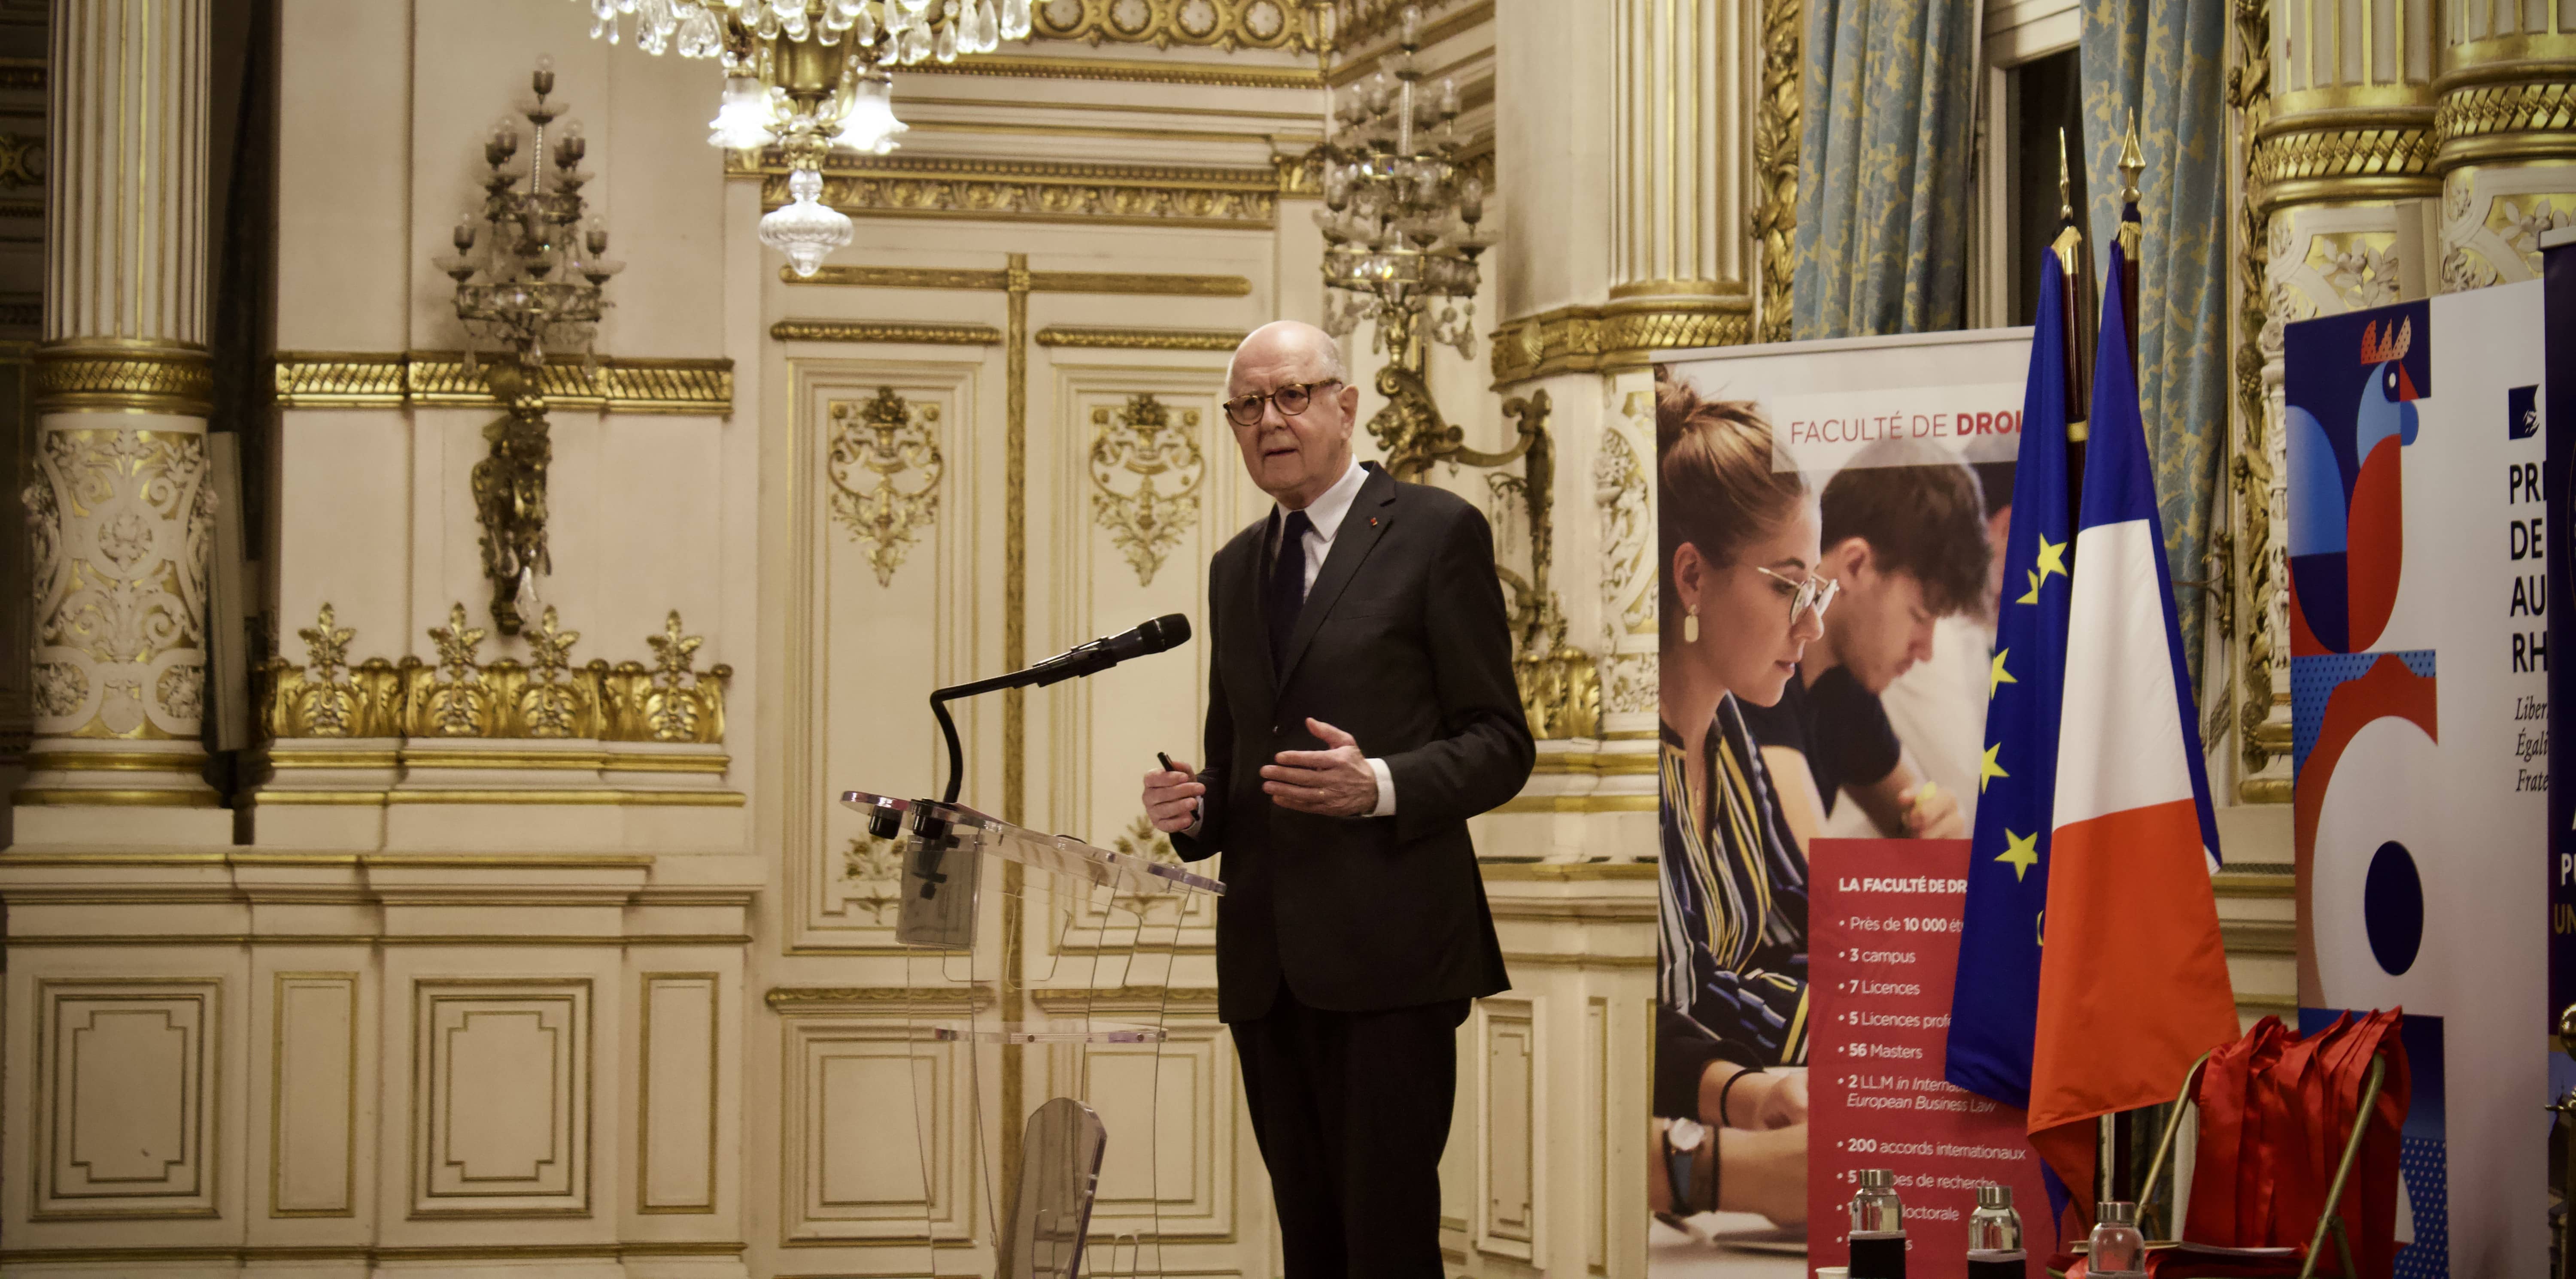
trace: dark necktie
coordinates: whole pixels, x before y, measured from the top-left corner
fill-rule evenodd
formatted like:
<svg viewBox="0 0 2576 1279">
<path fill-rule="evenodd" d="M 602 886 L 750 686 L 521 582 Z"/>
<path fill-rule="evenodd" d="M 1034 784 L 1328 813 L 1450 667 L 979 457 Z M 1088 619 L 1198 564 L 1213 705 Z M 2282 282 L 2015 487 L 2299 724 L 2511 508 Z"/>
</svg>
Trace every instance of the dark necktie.
<svg viewBox="0 0 2576 1279">
<path fill-rule="evenodd" d="M 1287 660 L 1287 647 L 1304 600 L 1306 576 L 1306 549 L 1303 538 L 1313 525 L 1303 510 L 1287 514 L 1275 557 L 1266 606 L 1274 671 L 1283 670 Z"/>
</svg>

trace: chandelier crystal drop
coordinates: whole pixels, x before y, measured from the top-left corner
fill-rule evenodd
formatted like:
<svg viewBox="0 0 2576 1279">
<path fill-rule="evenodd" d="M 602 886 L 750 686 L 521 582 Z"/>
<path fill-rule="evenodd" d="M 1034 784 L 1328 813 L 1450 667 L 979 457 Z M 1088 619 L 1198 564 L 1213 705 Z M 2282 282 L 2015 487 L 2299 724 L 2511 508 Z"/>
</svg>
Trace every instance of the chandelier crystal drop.
<svg viewBox="0 0 2576 1279">
<path fill-rule="evenodd" d="M 823 180 L 818 172 L 801 169 L 791 172 L 787 180 L 792 202 L 765 215 L 759 222 L 759 239 L 788 257 L 799 278 L 809 278 L 816 274 L 824 257 L 849 243 L 853 236 L 852 219 L 819 201 Z"/>
<path fill-rule="evenodd" d="M 1429 91 L 1419 64 L 1419 12 L 1410 5 L 1402 13 L 1399 46 L 1376 75 L 1338 95 L 1329 116 L 1323 166 L 1324 204 L 1314 215 L 1325 239 L 1326 329 L 1341 337 L 1365 320 L 1377 323 L 1377 346 L 1401 357 L 1423 337 L 1474 355 L 1473 298 L 1479 284 L 1478 255 L 1498 239 L 1482 222 L 1485 188 L 1460 155 L 1459 96 L 1453 80 Z"/>
<path fill-rule="evenodd" d="M 811 275 L 827 253 L 852 239 L 850 220 L 821 202 L 823 160 L 836 145 L 876 156 L 891 152 L 906 127 L 893 113 L 890 69 L 994 51 L 1004 39 L 1025 39 L 1032 23 L 1029 0 L 613 0 L 585 0 L 593 17 L 591 35 L 615 45 L 626 32 L 645 53 L 720 60 L 727 81 L 709 132 L 709 144 L 736 152 L 777 147 L 789 170 L 790 203 L 762 219 L 761 239 L 788 254 L 801 275 Z"/>
</svg>

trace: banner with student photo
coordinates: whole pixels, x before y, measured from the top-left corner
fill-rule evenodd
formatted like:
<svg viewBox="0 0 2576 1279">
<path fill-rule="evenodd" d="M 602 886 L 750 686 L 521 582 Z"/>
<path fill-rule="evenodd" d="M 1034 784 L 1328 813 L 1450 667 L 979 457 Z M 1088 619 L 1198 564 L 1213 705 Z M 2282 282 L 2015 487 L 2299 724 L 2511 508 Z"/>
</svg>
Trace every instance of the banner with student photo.
<svg viewBox="0 0 2576 1279">
<path fill-rule="evenodd" d="M 1809 1110 L 1849 1100 L 1811 1095 L 1809 1033 L 1831 1046 L 1820 1019 L 1870 1016 L 1843 991 L 1809 991 L 1811 910 L 1822 905 L 1810 859 L 1816 841 L 1834 837 L 1963 840 L 1973 827 L 1997 608 L 2031 338 L 2026 328 L 1676 352 L 1657 365 L 1661 692 L 1661 932 L 1654 1088 L 1651 1271 L 1659 1276 L 1803 1274 L 1783 1253 L 1827 1257 L 1840 1228 L 1827 1222 L 1808 1251 Z M 1955 930 L 1926 939 L 1955 951 Z M 1849 1076 L 1819 1071 L 1817 1088 Z"/>
</svg>

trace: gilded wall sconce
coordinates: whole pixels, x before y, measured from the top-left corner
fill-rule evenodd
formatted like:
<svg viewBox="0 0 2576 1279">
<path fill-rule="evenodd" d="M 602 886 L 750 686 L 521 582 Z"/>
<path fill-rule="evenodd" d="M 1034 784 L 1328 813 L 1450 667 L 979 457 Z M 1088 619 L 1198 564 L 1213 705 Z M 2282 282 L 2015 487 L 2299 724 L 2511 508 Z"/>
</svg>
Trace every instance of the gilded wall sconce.
<svg viewBox="0 0 2576 1279">
<path fill-rule="evenodd" d="M 593 176 L 579 167 L 587 148 L 578 121 L 563 121 L 549 146 L 548 133 L 567 105 L 550 99 L 555 80 L 551 57 L 541 57 L 531 78 L 533 96 L 517 106 L 534 136 L 522 163 L 520 127 L 507 115 L 494 125 L 484 141 L 484 199 L 460 218 L 452 235 L 456 253 L 435 258 L 435 265 L 455 281 L 455 311 L 468 332 L 467 369 L 481 368 L 505 415 L 484 430 L 492 452 L 472 473 L 486 575 L 493 582 L 492 616 L 503 635 L 517 635 L 521 626 L 520 601 L 538 573 L 550 571 L 545 528 L 546 465 L 550 455 L 543 386 L 549 351 L 582 351 L 585 376 L 596 371 L 589 348 L 605 305 L 604 286 L 624 265 L 605 258 L 608 231 L 588 212 L 580 189 Z M 500 357 L 483 366 L 476 356 L 487 351 Z"/>
</svg>

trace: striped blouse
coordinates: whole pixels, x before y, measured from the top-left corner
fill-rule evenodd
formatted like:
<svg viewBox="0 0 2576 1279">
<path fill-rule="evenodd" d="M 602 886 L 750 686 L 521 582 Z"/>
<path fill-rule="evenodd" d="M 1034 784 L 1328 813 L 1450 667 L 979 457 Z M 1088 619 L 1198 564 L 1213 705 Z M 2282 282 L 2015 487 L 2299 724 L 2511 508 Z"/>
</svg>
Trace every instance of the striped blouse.
<svg viewBox="0 0 2576 1279">
<path fill-rule="evenodd" d="M 1669 725 L 1661 731 L 1661 924 L 1658 998 L 1668 1015 L 1658 1021 L 1703 1033 L 1727 1050 L 1714 1055 L 1766 1064 L 1804 1064 L 1808 1037 L 1807 962 L 1808 873 L 1806 860 L 1784 822 L 1771 781 L 1732 695 L 1721 701 L 1704 744 L 1710 793 L 1691 803 L 1685 746 Z"/>
</svg>

